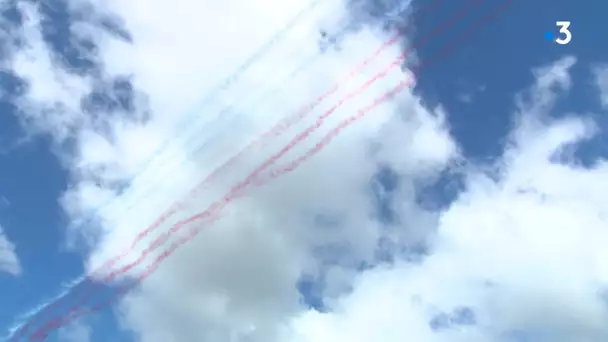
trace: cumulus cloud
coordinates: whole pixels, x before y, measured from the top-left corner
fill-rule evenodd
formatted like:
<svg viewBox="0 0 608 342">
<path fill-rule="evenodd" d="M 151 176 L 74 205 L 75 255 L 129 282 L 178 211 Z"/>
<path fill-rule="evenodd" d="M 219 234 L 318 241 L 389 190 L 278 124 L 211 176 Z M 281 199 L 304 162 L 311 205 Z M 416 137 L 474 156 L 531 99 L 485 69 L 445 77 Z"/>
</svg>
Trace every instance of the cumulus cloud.
<svg viewBox="0 0 608 342">
<path fill-rule="evenodd" d="M 18 258 L 15 252 L 15 248 L 14 244 L 10 241 L 8 239 L 4 233 L 2 228 L 0 225 L 0 271 L 8 273 L 14 275 L 19 275 L 22 271 L 20 263 Z"/>
<path fill-rule="evenodd" d="M 71 226 L 73 236 L 84 236 L 90 251 L 87 261 L 90 270 L 124 249 L 135 236 L 190 187 L 276 121 L 298 111 L 323 93 L 328 94 L 312 113 L 261 149 L 254 149 L 195 198 L 190 199 L 161 229 L 166 231 L 170 223 L 205 208 L 304 129 L 316 124 L 318 116 L 331 112 L 305 142 L 285 154 L 258 182 L 266 182 L 284 170 L 354 113 L 371 104 L 398 83 L 413 76 L 400 70 L 400 45 L 387 46 L 356 75 L 351 72 L 386 41 L 388 36 L 379 28 L 350 27 L 347 10 L 340 1 L 323 3 L 269 1 L 262 9 L 241 1 L 219 5 L 206 2 L 194 10 L 190 2 L 174 5 L 116 1 L 96 5 L 124 17 L 134 44 L 91 30 L 81 30 L 87 23 L 78 23 L 78 34 L 91 34 L 99 45 L 106 79 L 114 75 L 130 74 L 135 88 L 147 95 L 134 105 L 141 121 L 101 111 L 111 119 L 103 121 L 100 115 L 82 115 L 82 98 L 87 98 L 100 80 L 62 69 L 45 50 L 38 9 L 24 6 L 30 20 L 25 33 L 29 46 L 14 57 L 13 70 L 30 83 L 31 90 L 20 100 L 26 126 L 52 135 L 57 143 L 57 151 L 73 175 L 72 186 L 62 199 L 66 210 L 76 220 L 117 194 L 117 184 L 133 176 L 167 136 L 173 140 L 114 202 L 101 208 L 96 226 Z M 410 174 L 434 173 L 457 154 L 456 148 L 445 132 L 442 109 L 428 109 L 409 93 L 392 102 L 377 103 L 373 112 L 296 171 L 253 190 L 226 209 L 220 222 L 204 230 L 196 240 L 181 248 L 150 278 L 121 304 L 124 321 L 145 340 L 187 339 L 196 334 L 213 339 L 240 335 L 267 340 L 274 337 L 282 320 L 303 308 L 297 286 L 300 277 L 327 278 L 327 292 L 343 292 L 360 264 L 373 262 L 381 232 L 374 216 L 374 203 L 369 197 L 369 184 L 379 165 L 398 166 Z M 270 39 L 273 45 L 256 63 L 243 71 L 230 85 L 213 93 L 214 97 L 201 103 L 201 97 L 232 72 L 238 63 Z M 362 94 L 358 89 L 370 78 L 392 64 L 392 71 L 368 86 Z M 126 278 L 134 278 L 150 264 L 150 260 L 126 273 Z M 329 32 L 339 44 L 328 48 L 321 31 Z M 121 265 L 140 256 L 146 244 L 142 243 Z M 392 150 L 391 144 L 401 144 L 412 160 Z M 292 26 L 283 38 L 270 38 L 284 26 Z M 397 127 L 408 130 L 422 142 L 400 134 Z M 308 12 L 294 25 L 288 22 L 302 11 Z M 390 140 L 373 142 L 383 131 Z M 423 152 L 424 142 L 433 144 L 434 150 Z M 155 233 L 142 242 L 149 242 L 159 234 Z M 160 252 L 156 251 L 147 259 L 154 259 Z M 338 82 L 338 90 L 327 93 Z M 223 27 L 219 40 L 217 27 Z M 183 300 L 168 300 L 179 295 Z"/>
<path fill-rule="evenodd" d="M 13 57 L 13 70 L 30 83 L 30 90 L 20 101 L 25 126 L 54 136 L 57 153 L 71 173 L 71 186 L 61 201 L 74 223 L 69 232 L 86 244 L 85 264 L 92 277 L 100 281 L 112 271 L 97 266 L 126 249 L 132 252 L 115 266 L 126 265 L 147 254 L 147 261 L 130 268 L 120 279 L 135 280 L 162 255 L 160 250 L 146 251 L 146 245 L 170 229 L 171 225 L 207 208 L 309 126 L 319 126 L 308 138 L 286 153 L 218 215 L 214 224 L 201 220 L 189 224 L 166 242 L 165 247 L 200 229 L 196 238 L 175 251 L 155 272 L 116 305 L 122 325 L 135 332 L 142 341 L 404 341 L 504 341 L 521 336 L 557 341 L 599 341 L 608 337 L 603 321 L 607 318 L 602 293 L 606 282 L 605 211 L 601 200 L 607 175 L 603 162 L 588 170 L 568 164 L 559 153 L 598 132 L 593 123 L 574 117 L 554 121 L 549 114 L 557 97 L 572 86 L 568 69 L 577 62 L 572 56 L 535 70 L 536 84 L 515 98 L 514 128 L 502 157 L 496 165 L 469 165 L 460 155 L 457 142 L 450 136 L 443 107 L 430 108 L 408 89 L 376 107 L 295 170 L 290 166 L 351 117 L 413 74 L 398 67 L 356 96 L 348 96 L 398 58 L 403 46 L 387 46 L 356 75 L 347 76 L 396 32 L 371 25 L 352 25 L 352 12 L 339 0 L 311 5 L 308 1 L 220 2 L 112 1 L 93 2 L 94 11 L 123 17 L 130 39 L 120 39 L 83 20 L 72 25 L 73 35 L 95 41 L 101 70 L 90 76 L 69 71 L 54 60 L 40 33 L 40 11 L 34 6 L 24 7 L 30 20 L 25 32 L 29 45 Z M 337 84 L 341 87 L 325 96 L 308 116 L 245 155 L 206 186 L 178 206 L 179 210 L 131 250 L 129 245 L 137 235 L 198 182 L 276 122 L 309 104 Z M 434 182 L 446 170 L 461 172 L 467 186 L 447 210 L 431 211 L 421 208 L 415 198 L 420 185 Z M 314 293 L 322 299 L 324 310 L 312 309 L 305 303 L 297 286 L 303 278 L 312 279 Z M 108 92 L 105 101 L 120 105 L 89 107 L 87 101 L 100 88 Z M 378 197 L 388 205 L 396 218 L 387 223 L 378 218 Z M 239 65 L 270 39 L 271 45 L 255 62 L 242 70 Z M 377 175 L 385 169 L 397 179 L 391 188 Z M 99 206 L 93 224 L 77 224 Z M 91 8 L 77 1 L 69 2 L 73 11 L 87 11 Z M 122 96 L 124 89 L 117 80 L 129 80 L 129 100 Z M 319 124 L 317 119 L 329 110 L 332 114 Z M 391 254 L 393 262 L 383 262 L 382 253 Z M 232 81 L 217 89 L 213 86 L 228 78 Z M 295 24 L 289 23 L 301 11 L 305 12 Z M 284 36 L 271 37 L 287 25 Z M 128 189 L 122 185 L 135 176 Z M 229 77 L 237 67 L 238 77 Z"/>
<path fill-rule="evenodd" d="M 517 123 L 501 161 L 492 169 L 472 167 L 467 173 L 465 189 L 448 209 L 442 212 L 429 256 L 419 264 L 400 262 L 361 274 L 352 293 L 342 297 L 329 313 L 308 312 L 295 321 L 294 328 L 301 341 L 361 341 L 378 340 L 399 341 L 407 338 L 423 341 L 519 341 L 525 338 L 541 341 L 601 341 L 607 338 L 608 307 L 605 296 L 607 255 L 604 243 L 608 233 L 606 229 L 606 207 L 601 200 L 608 169 L 605 161 L 590 169 L 585 169 L 560 161 L 559 155 L 563 148 L 591 137 L 596 131 L 594 124 L 577 117 L 552 121 L 548 115 L 556 98 L 570 87 L 569 69 L 576 61 L 572 58 L 565 58 L 548 67 L 537 70 L 537 83 L 519 97 Z"/>
</svg>

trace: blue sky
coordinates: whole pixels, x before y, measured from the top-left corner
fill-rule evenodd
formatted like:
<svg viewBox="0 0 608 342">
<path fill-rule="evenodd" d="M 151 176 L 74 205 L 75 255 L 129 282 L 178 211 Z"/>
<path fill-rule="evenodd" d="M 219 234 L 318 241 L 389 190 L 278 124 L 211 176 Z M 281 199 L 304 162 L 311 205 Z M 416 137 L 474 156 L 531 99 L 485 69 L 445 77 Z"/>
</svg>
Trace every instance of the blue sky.
<svg viewBox="0 0 608 342">
<path fill-rule="evenodd" d="M 88 214 L 107 196 L 129 180 L 156 144 L 156 136 L 171 135 L 171 129 L 164 132 L 158 128 L 180 121 L 168 114 L 158 120 L 155 111 L 192 111 L 197 109 L 195 104 L 207 86 L 205 81 L 187 79 L 163 88 L 162 76 L 173 82 L 169 68 L 160 71 L 163 56 L 156 57 L 144 48 L 130 56 L 136 62 L 121 62 L 122 45 L 109 47 L 108 40 L 139 47 L 138 37 L 144 41 L 141 46 L 147 47 L 150 39 L 166 31 L 155 31 L 148 17 L 139 14 L 127 17 L 132 8 L 117 5 L 69 10 L 64 1 L 48 0 L 43 2 L 25 2 L 27 10 L 39 8 L 41 44 L 34 54 L 47 51 L 53 62 L 53 70 L 68 70 L 62 83 L 67 88 L 81 86 L 64 80 L 86 80 L 92 84 L 81 93 L 61 92 L 47 89 L 48 74 L 40 76 L 42 86 L 35 86 L 40 68 L 45 69 L 44 58 L 40 58 L 20 69 L 17 65 L 24 46 L 36 39 L 25 19 L 19 17 L 15 1 L 2 1 L 2 26 L 8 29 L 1 35 L 2 55 L 0 112 L 0 224 L 6 244 L 14 247 L 14 253 L 18 259 L 19 271 L 0 272 L 0 330 L 7 333 L 23 315 L 61 293 L 69 283 L 86 273 L 88 263 L 97 263 L 113 252 L 113 242 L 127 241 L 130 235 L 110 231 L 113 220 L 102 215 L 90 220 Z M 574 2 L 565 0 L 549 1 L 515 1 L 510 8 L 489 23 L 444 60 L 416 75 L 417 82 L 409 94 L 431 112 L 439 105 L 445 114 L 445 123 L 441 125 L 460 149 L 456 164 L 490 168 L 502 163 L 503 152 L 515 138 L 509 135 L 517 124 L 515 113 L 528 112 L 543 91 L 559 94 L 547 111 L 543 123 L 573 115 L 578 119 L 592 118 L 601 133 L 574 149 L 573 162 L 590 167 L 607 153 L 601 131 L 606 127 L 606 108 L 602 106 L 597 73 L 608 60 L 608 44 L 601 41 L 603 13 L 608 13 L 608 5 L 600 1 Z M 381 190 L 376 190 L 376 213 L 388 227 L 387 231 L 413 230 L 406 216 L 411 215 L 421 220 L 440 221 L 443 213 L 465 185 L 476 188 L 464 179 L 472 175 L 459 173 L 452 168 L 449 144 L 443 149 L 419 152 L 420 158 L 401 162 L 399 149 L 408 150 L 405 146 L 382 140 L 378 141 L 380 148 L 378 165 L 362 166 L 349 159 L 343 161 L 344 169 L 331 167 L 331 154 L 324 158 L 320 154 L 310 173 L 314 188 L 322 188 L 324 183 L 314 186 L 315 176 L 327 172 L 352 172 L 372 183 L 363 170 L 372 169 Z M 149 318 L 141 311 L 165 310 L 174 316 L 167 328 L 188 331 L 193 327 L 188 319 L 180 326 L 180 318 L 194 313 L 163 301 L 163 286 L 156 277 L 148 288 L 141 290 L 128 301 L 114 308 L 87 318 L 71 328 L 49 336 L 48 341 L 155 341 L 163 338 L 163 330 L 145 329 L 156 324 L 165 328 L 162 316 Z M 337 264 L 345 275 L 349 264 L 367 264 L 373 271 L 378 261 L 355 248 L 359 242 L 353 242 L 344 248 L 339 240 L 324 244 L 316 241 L 310 247 L 321 266 L 311 268 L 301 266 L 296 278 L 313 279 L 307 282 L 298 282 L 305 302 L 321 311 L 331 311 L 340 296 L 348 296 L 358 285 L 372 280 L 362 280 L 355 275 L 343 276 L 347 284 L 334 280 Z M 530 337 L 541 341 L 551 336 L 551 329 L 534 326 L 526 328 L 512 322 L 513 329 L 506 323 L 493 327 L 491 319 L 475 318 L 484 313 L 474 311 L 467 302 L 448 309 L 439 305 L 424 312 L 432 318 L 424 320 L 435 330 L 441 331 L 451 325 L 466 327 L 480 325 L 479 334 L 500 329 L 500 334 L 492 336 L 492 341 L 527 341 Z M 382 39 L 375 41 L 365 33 L 365 26 L 378 27 L 387 20 L 385 13 L 400 3 L 390 0 L 384 7 L 373 1 L 363 0 L 351 3 L 350 19 L 362 24 L 363 28 L 353 29 L 353 41 L 346 39 L 330 58 L 343 62 L 345 70 L 353 63 L 357 54 L 371 53 Z M 468 2 L 463 1 L 442 1 L 432 13 L 413 17 L 414 31 L 406 35 L 405 41 L 411 46 L 415 46 Z M 472 23 L 499 2 L 487 0 L 475 8 L 469 16 L 420 49 L 416 49 L 416 58 L 421 61 L 430 60 L 445 45 L 456 39 Z M 317 226 L 330 230 L 331 225 L 346 225 L 359 217 L 347 211 L 349 199 L 328 209 L 306 202 L 296 216 L 289 216 L 289 223 L 298 226 L 293 220 L 314 209 L 316 218 L 327 212 L 327 220 Z M 130 153 L 137 150 L 132 144 L 150 144 L 142 147 L 141 160 L 134 158 L 132 164 L 126 152 L 121 156 L 127 160 L 118 167 L 103 151 L 105 145 L 85 144 L 85 134 L 93 126 L 96 132 L 110 132 L 108 139 Z M 534 90 L 534 85 L 540 78 L 538 69 L 558 63 L 568 57 L 574 58 L 576 63 L 566 68 L 572 84 L 559 79 L 542 90 Z M 160 185 L 148 198 L 156 206 L 163 205 L 191 183 Z M 565 46 L 544 39 L 546 31 L 557 32 L 557 20 L 571 21 L 572 41 Z M 434 245 L 424 233 L 424 238 L 407 233 L 390 246 L 399 250 L 421 245 L 432 251 Z M 193 28 L 194 33 L 175 43 L 176 54 L 193 52 L 191 58 L 166 62 L 177 63 L 195 63 L 198 51 L 191 45 L 213 43 L 205 41 L 184 43 L 188 37 L 194 37 L 198 28 Z M 378 130 L 377 134 L 398 137 L 423 130 L 423 123 L 408 123 Z M 188 336 L 193 340 L 228 341 L 219 327 L 217 334 L 172 335 L 168 331 L 166 336 Z M 372 139 L 366 130 L 361 129 L 352 134 L 353 146 L 369 146 Z M 239 49 L 225 51 L 226 69 L 234 69 L 244 58 L 237 58 Z M 244 139 L 265 124 L 254 122 L 255 115 L 250 113 L 243 117 L 245 126 L 250 122 L 253 128 L 241 132 Z M 138 125 L 147 127 L 148 122 L 154 122 L 149 135 L 119 135 Z M 350 184 L 345 193 L 340 193 L 342 186 L 329 186 L 328 191 L 336 191 L 326 199 L 349 198 Z M 234 88 L 227 96 L 239 97 L 254 91 L 251 85 Z M 230 331 L 235 323 L 209 319 L 201 324 L 219 326 Z M 326 71 L 329 76 L 320 73 L 318 86 L 325 86 L 340 78 Z M 404 205 L 409 195 L 403 193 L 410 183 L 417 188 L 412 206 Z M 251 278 L 266 277 L 263 270 L 248 272 L 252 290 L 261 285 Z M 239 270 L 244 264 L 230 264 L 230 256 L 217 252 L 217 259 L 226 258 L 224 267 Z M 304 100 L 318 95 L 309 88 L 296 88 Z M 397 263 L 408 258 L 389 248 L 390 260 Z M 258 37 L 253 37 L 249 46 L 243 41 L 243 53 L 254 50 Z M 166 21 L 168 26 L 182 12 L 170 9 Z M 425 8 L 430 1 L 414 0 L 411 9 Z M 235 301 L 249 299 L 226 290 L 225 296 Z M 137 56 L 160 60 L 137 66 Z M 86 192 L 90 184 L 103 184 L 101 192 Z M 86 281 L 88 285 L 109 293 L 112 288 Z M 243 164 L 243 170 L 263 156 L 256 154 Z M 287 178 L 276 186 L 289 188 L 288 182 L 298 183 L 298 179 Z M 420 198 L 435 205 L 430 214 L 420 202 Z M 246 309 L 229 314 L 247 321 Z M 260 191 L 260 203 L 277 194 Z M 78 104 L 76 117 L 68 109 L 72 100 Z M 196 69 L 192 72 L 206 72 L 210 79 L 216 77 L 213 70 Z M 170 90 L 186 93 L 172 102 Z M 137 222 L 136 211 L 121 215 L 132 215 L 124 222 Z M 282 313 L 284 302 L 267 304 Z M 133 35 L 128 29 L 131 22 L 141 26 Z M 319 65 L 317 70 L 333 70 L 335 64 Z M 37 97 L 28 94 L 40 93 L 40 88 L 49 92 L 51 100 L 44 94 Z M 57 99 L 60 108 L 45 105 L 42 100 L 52 102 Z M 240 170 L 225 174 L 228 180 L 239 176 Z M 288 6 L 282 6 L 276 13 L 292 13 Z M 91 155 L 98 146 L 101 156 L 96 160 Z M 192 11 L 205 10 L 205 5 L 193 5 Z M 590 333 L 587 341 L 598 341 L 598 335 Z M 281 99 L 278 108 L 293 108 Z M 80 124 L 80 117 L 86 117 L 90 127 Z M 285 207 L 301 201 L 285 199 Z M 517 104 L 517 96 L 523 96 L 526 105 Z M 414 205 L 422 205 L 423 211 L 410 211 Z M 378 324 L 376 331 L 386 330 L 388 325 Z M 409 99 L 405 108 L 418 108 Z M 361 175 L 352 170 L 353 165 L 361 168 Z M 341 227 L 348 236 L 357 233 Z M 154 14 L 163 13 L 163 7 L 159 5 Z M 275 312 L 265 312 L 260 316 L 271 317 Z M 57 114 L 57 110 L 70 113 L 64 117 Z M 355 212 L 359 201 L 354 199 L 352 208 Z M 386 30 L 393 30 L 402 23 L 398 22 Z M 369 279 L 383 276 L 381 270 Z M 574 341 L 564 332 L 564 341 Z M 317 339 L 330 341 L 329 334 Z M 328 19 L 329 32 L 335 23 Z M 240 35 L 228 29 L 226 35 Z M 397 176 L 392 185 L 389 174 Z M 31 71 L 28 81 L 22 74 Z M 169 94 L 157 100 L 156 94 Z M 169 279 L 173 274 L 167 270 L 165 276 Z M 281 20 L 273 18 L 268 26 Z M 316 192 L 302 197 L 314 198 Z M 190 287 L 183 284 L 183 291 L 189 291 Z M 196 263 L 192 262 L 188 269 L 196 268 Z M 237 8 L 240 2 L 236 1 L 231 10 Z M 180 268 L 175 263 L 165 267 Z M 254 323 L 265 327 L 266 321 Z M 314 323 L 306 321 L 303 329 Z M 263 218 L 272 217 L 270 210 Z M 426 155 L 438 156 L 435 161 Z M 262 282 L 268 289 L 275 287 Z M 105 168 L 95 168 L 105 162 Z M 453 216 L 446 215 L 446 223 Z M 210 161 L 202 158 L 200 164 Z M 75 5 L 85 3 L 74 0 Z M 457 335 L 478 337 L 483 335 Z M 330 8 L 327 13 L 338 10 Z"/>
</svg>

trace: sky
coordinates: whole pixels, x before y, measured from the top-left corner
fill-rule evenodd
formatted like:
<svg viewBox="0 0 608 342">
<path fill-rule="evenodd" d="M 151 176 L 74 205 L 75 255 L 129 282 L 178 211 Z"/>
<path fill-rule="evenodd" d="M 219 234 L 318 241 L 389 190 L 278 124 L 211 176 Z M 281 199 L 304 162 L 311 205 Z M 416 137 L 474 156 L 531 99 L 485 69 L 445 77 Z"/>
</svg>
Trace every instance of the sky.
<svg viewBox="0 0 608 342">
<path fill-rule="evenodd" d="M 211 1 L 111 0 L 0 0 L 0 305 L 0 337 L 9 342 L 42 339 L 58 342 L 134 341 L 319 342 L 397 341 L 446 342 L 592 342 L 608 340 L 608 209 L 603 199 L 608 190 L 608 149 L 605 138 L 608 121 L 608 44 L 600 39 L 608 6 L 601 1 L 443 0 Z M 558 21 L 570 21 L 571 42 L 557 45 Z"/>
</svg>

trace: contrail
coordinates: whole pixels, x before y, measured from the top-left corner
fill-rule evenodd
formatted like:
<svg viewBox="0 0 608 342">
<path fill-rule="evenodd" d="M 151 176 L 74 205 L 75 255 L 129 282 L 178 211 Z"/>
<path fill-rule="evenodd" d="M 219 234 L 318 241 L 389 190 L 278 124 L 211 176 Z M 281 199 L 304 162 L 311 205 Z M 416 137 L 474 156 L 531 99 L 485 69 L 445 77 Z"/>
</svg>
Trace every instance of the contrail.
<svg viewBox="0 0 608 342">
<path fill-rule="evenodd" d="M 402 57 L 400 58 L 393 63 L 392 67 L 399 66 L 404 56 L 400 56 Z M 153 244 L 156 248 L 157 247 L 161 244 L 158 244 L 159 240 L 158 238 Z M 465 11 L 465 12 L 460 14 L 457 18 L 457 19 L 467 12 Z M 336 107 L 334 107 L 331 111 L 330 109 L 330 114 L 332 113 L 331 112 L 335 111 Z M 443 30 L 436 30 L 435 35 Z M 148 248 L 144 253 L 146 254 L 150 252 Z M 372 83 L 368 83 L 365 87 L 369 87 Z M 307 135 L 308 135 L 313 132 L 308 132 Z M 445 30 L 446 27 L 441 28 Z M 303 140 L 304 139 L 299 139 L 299 141 Z M 294 147 L 292 146 L 291 145 L 290 149 Z M 353 96 L 351 94 L 351 96 L 349 98 Z M 340 104 L 344 103 L 344 101 Z M 286 153 L 286 151 L 282 153 Z M 167 236 L 165 239 L 168 238 Z M 161 242 L 162 244 L 162 239 Z"/>
<path fill-rule="evenodd" d="M 369 57 L 361 63 L 346 76 L 336 83 L 333 87 L 322 94 L 312 102 L 302 107 L 295 113 L 281 120 L 270 129 L 251 142 L 243 149 L 231 157 L 193 188 L 189 192 L 184 198 L 170 206 L 169 210 L 163 214 L 149 227 L 137 235 L 131 245 L 130 250 L 134 249 L 138 243 L 142 240 L 161 224 L 163 223 L 176 212 L 182 208 L 183 204 L 197 195 L 213 180 L 236 161 L 255 148 L 260 148 L 267 144 L 268 139 L 281 135 L 295 124 L 299 122 L 311 113 L 319 105 L 325 100 L 336 93 L 342 85 L 346 83 L 356 76 L 385 50 L 399 41 L 404 33 L 400 33 L 393 38 L 383 44 Z M 128 252 L 124 252 L 108 261 L 93 273 L 97 273 L 102 268 L 111 267 Z M 267 94 L 273 94 L 276 88 Z M 436 0 L 436 4 L 442 0 Z"/>
<path fill-rule="evenodd" d="M 220 174 L 248 152 L 254 149 L 263 147 L 268 139 L 274 136 L 279 136 L 295 124 L 300 121 L 327 98 L 336 93 L 342 84 L 346 83 L 358 74 L 385 50 L 391 46 L 399 42 L 405 32 L 404 31 L 394 37 L 379 47 L 376 51 L 333 87 L 320 96 L 313 102 L 303 107 L 296 113 L 280 121 L 268 131 L 260 136 L 214 171 L 187 194 L 185 198 L 175 203 L 150 226 L 137 235 L 130 247 L 115 257 L 109 260 L 91 273 L 102 273 L 102 269 L 111 267 L 134 250 L 137 244 L 174 214 L 181 209 L 184 202 L 195 196 Z M 43 311 L 48 311 L 53 309 L 63 301 L 72 293 L 81 289 L 87 277 L 84 276 L 77 280 L 73 287 L 65 291 L 53 301 L 34 313 L 39 314 Z M 28 322 L 15 330 L 11 336 L 22 335 L 24 331 L 28 329 L 32 322 Z M 422 13 L 432 9 L 443 0 L 437 0 L 431 5 L 418 12 Z M 298 67 L 288 78 L 300 71 Z M 276 89 L 276 88 L 266 94 L 271 95 Z M 224 109 L 219 115 L 230 110 Z M 344 27 L 341 33 L 349 28 Z"/>
<path fill-rule="evenodd" d="M 120 291 L 113 297 L 87 310 L 81 310 L 70 316 L 63 323 L 67 323 L 83 315 L 88 312 L 94 312 L 110 304 L 138 283 L 144 280 L 157 269 L 160 263 L 169 256 L 180 246 L 187 242 L 201 231 L 203 227 L 202 224 L 191 228 L 187 235 L 174 242 L 170 247 L 157 257 L 155 261 L 147 267 L 145 272 L 141 274 L 136 283 Z M 310 157 L 320 151 L 344 129 L 369 113 L 374 108 L 392 97 L 404 89 L 413 80 L 409 79 L 401 82 L 390 91 L 379 97 L 370 105 L 357 112 L 357 114 L 343 121 L 318 144 L 306 154 Z M 54 322 L 50 322 L 41 329 L 31 336 L 37 340 L 45 338 L 50 331 L 62 324 L 60 320 Z M 477 23 L 479 24 L 485 23 L 509 7 L 514 0 L 507 0 L 495 10 Z M 180 222 L 183 224 L 193 222 L 202 218 L 212 218 L 217 219 L 210 215 L 209 209 Z M 439 57 L 444 58 L 447 53 L 455 49 L 460 44 L 452 44 L 442 51 L 444 55 Z M 291 172 L 307 158 L 287 169 L 283 173 Z M 475 31 L 469 30 L 465 36 L 461 38 L 460 43 L 471 35 Z M 229 203 L 232 199 L 226 201 L 227 195 L 224 199 L 222 208 Z M 441 59 L 438 58 L 432 61 L 436 62 Z"/>
<path fill-rule="evenodd" d="M 257 50 L 244 61 L 231 75 L 215 86 L 205 98 L 201 101 L 197 107 L 204 106 L 211 101 L 219 93 L 228 88 L 238 80 L 243 73 L 253 65 L 284 38 L 287 33 L 292 29 L 304 18 L 316 8 L 323 1 L 319 0 L 314 0 L 303 9 L 296 14 L 284 27 L 279 30 Z M 152 165 L 155 160 L 169 147 L 172 137 L 167 137 L 153 154 L 126 184 L 118 190 L 122 192 L 130 187 L 134 181 L 143 175 Z M 90 211 L 86 218 L 81 219 L 73 224 L 77 227 L 83 226 L 92 222 L 102 209 L 107 207 L 114 202 L 115 198 L 111 198 Z M 183 120 L 179 125 L 183 131 L 192 124 L 190 120 Z M 65 297 L 69 292 L 69 290 L 61 293 L 54 298 L 50 303 L 53 303 Z M 15 333 L 11 333 L 8 338 L 21 331 L 27 329 L 28 323 L 14 329 Z M 79 284 L 86 279 L 86 275 L 76 280 Z M 44 310 L 48 309 L 48 304 L 43 304 L 39 309 Z M 40 313 L 40 310 L 36 310 L 33 315 Z M 49 3 L 42 3 L 49 6 Z"/>
<path fill-rule="evenodd" d="M 210 91 L 207 96 L 202 99 L 196 107 L 204 106 L 210 102 L 221 92 L 227 89 L 237 81 L 243 73 L 253 65 L 284 38 L 286 34 L 300 22 L 304 17 L 315 9 L 322 1 L 320 0 L 315 0 L 295 15 L 286 25 L 278 31 L 255 52 L 250 56 L 228 77 Z M 153 162 L 167 149 L 171 141 L 172 137 L 168 137 L 153 154 L 135 174 L 127 184 L 121 187 L 120 191 L 124 191 L 139 177 L 147 170 L 151 167 Z M 88 217 L 77 222 L 75 225 L 79 226 L 90 223 L 102 208 L 106 207 L 113 202 L 113 198 L 95 208 Z M 192 126 L 192 120 L 185 118 L 182 122 L 178 124 L 180 127 L 179 131 L 187 130 L 187 128 Z"/>
<path fill-rule="evenodd" d="M 283 166 L 277 168 L 269 172 L 267 176 L 260 180 L 256 185 L 263 185 L 270 181 L 294 170 L 301 164 L 319 152 L 327 145 L 345 128 L 349 126 L 357 120 L 368 113 L 368 111 L 385 101 L 401 91 L 413 81 L 409 79 L 399 83 L 396 87 L 375 101 L 370 105 L 358 111 L 356 115 L 350 117 L 344 120 L 331 131 L 312 148 L 306 153 L 295 159 L 291 162 Z M 470 28 L 464 36 L 460 37 L 460 41 L 453 42 L 441 51 L 438 58 L 431 60 L 431 63 L 424 63 L 415 71 L 419 73 L 429 66 L 441 59 L 446 57 L 447 54 L 458 47 L 465 39 L 470 37 L 475 31 Z M 490 13 L 481 19 L 474 28 L 485 23 L 501 12 L 507 9 L 511 5 L 514 0 L 506 0 L 502 5 L 498 7 L 496 11 Z"/>
<path fill-rule="evenodd" d="M 306 154 L 306 158 L 299 158 L 297 163 L 288 168 L 284 168 L 282 172 L 275 173 L 276 176 L 289 172 L 293 170 L 307 158 L 317 153 L 333 139 L 337 136 L 339 132 L 360 118 L 367 114 L 378 105 L 393 96 L 407 86 L 412 80 L 407 80 L 401 82 L 392 90 L 377 99 L 369 106 L 362 109 L 355 115 L 345 120 L 331 132 L 318 144 Z M 191 217 L 176 224 L 182 226 L 188 223 L 205 218 L 213 218 L 214 210 L 220 210 L 233 200 L 236 193 L 243 189 L 253 178 L 252 176 L 268 163 L 268 161 L 259 168 L 242 182 L 231 190 L 221 201 L 214 204 L 207 210 Z M 139 281 L 144 279 L 155 270 L 162 261 L 172 253 L 178 247 L 186 242 L 201 230 L 202 226 L 192 228 L 188 235 L 175 242 L 157 258 L 155 262 L 148 267 L 146 272 L 139 277 Z M 33 336 L 36 338 L 44 338 L 53 327 L 61 325 L 62 320 L 56 320 L 48 323 Z M 67 321 L 72 320 L 82 315 L 88 311 L 95 311 L 101 308 L 105 303 L 101 303 L 89 310 L 84 310 L 69 316 Z M 461 43 L 459 40 L 458 44 L 452 44 L 442 51 L 444 55 L 453 50 Z M 500 11 L 495 11 L 479 22 L 479 24 L 489 21 L 493 17 L 497 15 Z M 514 0 L 507 0 L 497 9 L 505 10 Z M 468 38 L 475 31 L 469 30 L 468 34 L 460 39 Z M 136 284 L 134 284 L 118 293 L 123 293 Z M 436 62 L 441 58 L 437 58 L 431 62 Z M 275 155 L 270 160 L 279 157 Z M 171 230 L 178 230 L 174 226 Z M 116 300 L 114 296 L 112 300 Z M 446 56 L 439 56 L 442 58 Z"/>
</svg>

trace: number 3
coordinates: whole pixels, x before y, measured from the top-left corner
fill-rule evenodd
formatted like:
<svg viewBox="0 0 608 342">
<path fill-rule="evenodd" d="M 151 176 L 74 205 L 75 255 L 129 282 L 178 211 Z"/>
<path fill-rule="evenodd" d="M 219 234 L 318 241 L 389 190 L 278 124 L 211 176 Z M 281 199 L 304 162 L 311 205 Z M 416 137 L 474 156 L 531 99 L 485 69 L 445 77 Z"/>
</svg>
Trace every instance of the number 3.
<svg viewBox="0 0 608 342">
<path fill-rule="evenodd" d="M 569 29 L 568 29 L 570 25 L 570 21 L 557 21 L 556 24 L 560 28 L 559 32 L 563 34 L 565 34 L 565 38 L 558 38 L 554 41 L 559 44 L 563 45 L 567 44 L 571 41 L 572 37 L 572 35 Z"/>
</svg>

